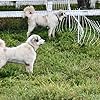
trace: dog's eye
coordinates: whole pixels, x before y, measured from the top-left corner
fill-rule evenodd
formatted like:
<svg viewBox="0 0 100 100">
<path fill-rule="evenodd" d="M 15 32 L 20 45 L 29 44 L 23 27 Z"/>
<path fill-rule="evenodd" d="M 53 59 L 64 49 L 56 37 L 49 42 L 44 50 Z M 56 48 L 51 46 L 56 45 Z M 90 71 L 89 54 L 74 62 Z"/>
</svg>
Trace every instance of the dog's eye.
<svg viewBox="0 0 100 100">
<path fill-rule="evenodd" d="M 38 42 L 40 40 L 37 39 L 34 41 Z"/>
<path fill-rule="evenodd" d="M 63 16 L 63 13 L 61 13 L 60 16 Z"/>
</svg>

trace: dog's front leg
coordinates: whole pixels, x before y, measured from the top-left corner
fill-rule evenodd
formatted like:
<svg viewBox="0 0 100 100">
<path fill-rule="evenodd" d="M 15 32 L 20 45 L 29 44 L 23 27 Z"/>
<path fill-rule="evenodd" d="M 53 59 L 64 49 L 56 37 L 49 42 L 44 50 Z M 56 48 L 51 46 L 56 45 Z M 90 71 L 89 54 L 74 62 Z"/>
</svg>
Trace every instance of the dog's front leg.
<svg viewBox="0 0 100 100">
<path fill-rule="evenodd" d="M 55 28 L 53 28 L 53 30 L 52 35 L 54 39 L 55 37 Z"/>
<path fill-rule="evenodd" d="M 34 25 L 29 25 L 28 28 L 27 37 L 29 37 L 30 36 L 32 31 L 33 31 L 36 26 L 36 24 L 32 24 Z"/>
<path fill-rule="evenodd" d="M 50 28 L 48 31 L 48 35 L 49 39 L 51 39 L 52 31 L 53 33 L 53 28 Z"/>
<path fill-rule="evenodd" d="M 26 70 L 28 73 L 33 73 L 33 64 L 29 64 L 29 66 L 27 63 Z"/>
</svg>

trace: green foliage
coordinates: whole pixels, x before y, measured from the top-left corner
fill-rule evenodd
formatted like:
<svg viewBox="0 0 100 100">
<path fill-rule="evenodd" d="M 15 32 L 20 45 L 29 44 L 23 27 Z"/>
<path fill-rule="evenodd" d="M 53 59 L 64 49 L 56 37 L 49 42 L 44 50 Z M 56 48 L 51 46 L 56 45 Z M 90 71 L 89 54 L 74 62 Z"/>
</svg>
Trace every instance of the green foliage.
<svg viewBox="0 0 100 100">
<path fill-rule="evenodd" d="M 87 46 L 89 45 L 79 46 L 76 42 L 76 38 L 75 40 L 76 34 L 74 33 L 66 32 L 58 34 L 56 34 L 56 38 L 54 39 L 49 40 L 47 37 L 47 33 L 46 29 L 44 32 L 44 28 L 39 27 L 39 29 L 35 29 L 35 33 L 39 34 L 43 38 L 46 40 L 45 44 L 40 47 L 37 52 L 37 57 L 36 61 L 34 65 L 33 74 L 29 75 L 31 74 L 26 73 L 25 68 L 25 66 L 20 64 L 10 63 L 8 64 L 4 67 L 0 69 L 0 100 L 100 100 L 100 47 L 95 45 L 96 46 Z M 9 46 L 16 46 L 20 44 L 26 40 L 26 30 L 19 30 L 15 31 L 10 30 L 6 31 L 0 31 L 0 37 L 6 41 L 6 45 Z"/>
<path fill-rule="evenodd" d="M 1 18 L 0 21 L 0 30 L 6 30 L 4 29 L 9 30 L 10 29 L 15 30 L 26 29 L 27 27 L 27 18 L 23 19 L 24 18 Z"/>
<path fill-rule="evenodd" d="M 25 6 L 20 6 L 20 8 L 16 8 L 15 6 L 0 6 L 0 11 L 18 11 L 16 10 L 21 11 L 27 6 L 29 6 L 27 5 Z M 37 10 L 42 10 L 46 9 L 46 6 L 44 5 L 33 5 L 36 11 Z"/>
</svg>

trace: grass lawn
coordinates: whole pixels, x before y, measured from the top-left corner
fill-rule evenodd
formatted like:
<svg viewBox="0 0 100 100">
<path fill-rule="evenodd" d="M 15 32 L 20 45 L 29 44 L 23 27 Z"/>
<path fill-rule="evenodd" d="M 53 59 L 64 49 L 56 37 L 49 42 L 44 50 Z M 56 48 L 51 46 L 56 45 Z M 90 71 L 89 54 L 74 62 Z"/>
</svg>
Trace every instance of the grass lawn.
<svg viewBox="0 0 100 100">
<path fill-rule="evenodd" d="M 54 39 L 49 40 L 47 37 L 47 31 L 42 31 L 38 33 L 38 34 L 46 40 L 46 43 L 40 47 L 37 51 L 37 57 L 36 61 L 34 65 L 33 74 L 31 75 L 25 72 L 25 66 L 20 64 L 8 63 L 4 67 L 0 69 L 0 100 L 100 100 L 100 46 L 95 46 L 97 45 L 91 46 L 86 45 L 82 46 L 79 46 L 76 41 L 75 36 L 76 38 L 76 33 L 65 32 L 60 34 Z M 27 30 L 12 31 L 8 31 L 4 30 L 6 31 L 0 31 L 0 38 L 4 39 L 6 42 L 7 46 L 16 46 L 20 44 L 26 40 L 26 34 Z"/>
</svg>

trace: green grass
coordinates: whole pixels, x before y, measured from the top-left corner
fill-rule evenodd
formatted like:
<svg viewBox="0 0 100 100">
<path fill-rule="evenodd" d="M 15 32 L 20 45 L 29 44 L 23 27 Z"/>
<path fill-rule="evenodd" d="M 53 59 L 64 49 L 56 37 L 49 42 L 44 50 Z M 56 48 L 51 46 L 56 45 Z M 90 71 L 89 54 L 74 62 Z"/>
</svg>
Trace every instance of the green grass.
<svg viewBox="0 0 100 100">
<path fill-rule="evenodd" d="M 60 34 L 54 39 L 49 40 L 47 37 L 47 32 L 42 29 L 38 29 L 41 30 L 37 33 L 44 38 L 47 42 L 39 48 L 37 52 L 37 57 L 36 61 L 34 65 L 34 70 L 32 75 L 29 75 L 25 70 L 25 66 L 20 64 L 9 63 L 4 67 L 0 69 L 0 100 L 100 100 L 100 47 L 96 45 L 92 46 L 85 45 L 83 46 L 79 46 L 76 42 L 76 38 L 75 40 L 76 35 L 75 33 L 65 32 Z M 0 31 L 0 38 L 4 39 L 6 42 L 8 47 L 9 46 L 16 46 L 20 44 L 26 40 L 26 30 L 12 31 L 8 31 L 4 30 L 6 31 Z"/>
</svg>

